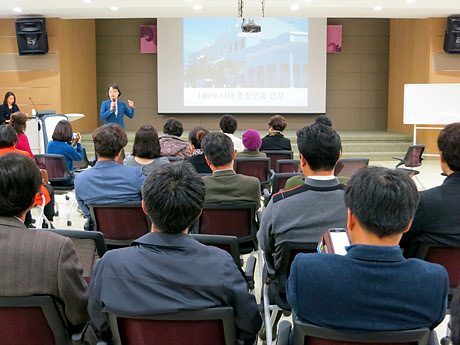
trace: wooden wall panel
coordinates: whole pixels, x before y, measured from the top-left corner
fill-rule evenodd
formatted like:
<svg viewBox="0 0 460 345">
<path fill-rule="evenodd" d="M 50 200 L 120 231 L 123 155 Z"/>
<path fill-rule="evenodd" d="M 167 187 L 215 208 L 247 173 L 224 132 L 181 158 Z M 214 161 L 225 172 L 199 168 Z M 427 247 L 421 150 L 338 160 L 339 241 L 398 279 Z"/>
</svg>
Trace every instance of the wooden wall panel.
<svg viewBox="0 0 460 345">
<path fill-rule="evenodd" d="M 60 57 L 61 113 L 81 113 L 85 114 L 85 118 L 72 123 L 74 131 L 89 132 L 96 128 L 97 124 L 96 80 L 95 25 L 95 20 L 91 19 L 85 20 L 61 20 L 59 29 L 58 46 L 58 50 Z"/>
<path fill-rule="evenodd" d="M 8 91 L 13 91 L 17 97 L 17 103 L 22 111 L 31 114 L 32 106 L 29 99 L 31 96 L 39 110 L 55 110 L 59 113 L 77 112 L 86 114 L 86 118 L 73 123 L 74 130 L 91 131 L 96 127 L 97 106 L 96 101 L 95 27 L 95 20 L 64 20 L 56 18 L 47 18 L 47 24 L 49 51 L 48 55 L 30 56 L 18 56 L 14 23 L 16 19 L 0 19 L 0 98 Z"/>
<path fill-rule="evenodd" d="M 339 129 L 386 129 L 387 113 L 388 63 L 389 19 L 328 19 L 329 24 L 343 24 L 343 49 L 341 54 L 327 54 L 327 115 L 331 117 L 335 127 Z M 151 124 L 161 132 L 164 123 L 168 117 L 157 114 L 156 54 L 140 54 L 139 41 L 139 25 L 156 24 L 155 19 L 105 19 L 96 21 L 97 86 L 98 106 L 106 99 L 106 87 L 111 82 L 118 82 L 122 91 L 122 101 L 131 98 L 136 104 L 135 119 L 125 121 L 126 129 L 135 130 L 142 124 Z M 196 126 L 203 126 L 211 130 L 217 130 L 221 115 L 198 115 L 175 115 L 183 124 L 185 129 L 189 130 Z M 254 115 L 236 115 L 241 131 L 248 128 L 265 129 L 270 116 L 262 114 Z M 313 122 L 317 115 L 286 115 L 289 129 L 297 129 Z"/>
<path fill-rule="evenodd" d="M 403 125 L 403 86 L 407 83 L 460 83 L 460 71 L 436 71 L 433 67 L 433 54 L 446 54 L 443 50 L 443 46 L 446 18 L 430 18 L 426 19 L 392 19 L 390 31 L 390 70 L 388 130 L 410 133 L 414 130 L 412 125 Z M 431 154 L 438 153 L 437 144 L 437 138 L 440 130 L 419 130 L 417 134 L 417 142 L 426 145 L 425 152 Z"/>
<path fill-rule="evenodd" d="M 429 57 L 430 43 L 429 31 L 423 19 L 391 19 L 390 26 L 390 42 L 389 69 L 388 130 L 397 132 L 410 133 L 413 128 L 413 126 L 403 124 L 404 84 L 411 83 L 427 83 L 429 79 L 429 73 L 430 61 Z"/>
</svg>

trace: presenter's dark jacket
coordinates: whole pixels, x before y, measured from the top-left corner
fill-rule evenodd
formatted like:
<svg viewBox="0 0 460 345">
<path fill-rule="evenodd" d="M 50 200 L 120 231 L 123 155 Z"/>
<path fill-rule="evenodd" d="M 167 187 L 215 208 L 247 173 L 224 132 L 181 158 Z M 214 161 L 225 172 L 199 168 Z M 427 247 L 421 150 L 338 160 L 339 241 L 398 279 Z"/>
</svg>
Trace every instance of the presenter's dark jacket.
<svg viewBox="0 0 460 345">
<path fill-rule="evenodd" d="M 281 133 L 277 132 L 270 132 L 263 138 L 262 139 L 262 144 L 260 149 L 261 151 L 266 150 L 291 150 L 291 144 L 289 139 L 284 137 L 285 136 Z"/>
<path fill-rule="evenodd" d="M 398 246 L 379 246 L 358 244 L 348 247 L 346 256 L 331 254 L 298 254 L 292 264 L 287 286 L 287 299 L 294 313 L 302 320 L 319 326 L 360 331 L 380 331 L 405 330 L 426 327 L 432 329 L 442 322 L 446 313 L 448 285 L 447 271 L 441 266 L 416 259 L 405 259 Z"/>
<path fill-rule="evenodd" d="M 125 114 L 131 120 L 134 116 L 134 108 L 129 107 L 125 102 L 118 100 L 117 101 L 118 115 L 115 114 L 115 108 L 111 112 L 110 109 L 111 100 L 109 99 L 101 103 L 100 116 L 101 120 L 105 121 L 105 124 L 111 123 L 115 123 L 120 125 L 125 130 L 124 119 Z"/>
<path fill-rule="evenodd" d="M 400 243 L 401 247 L 404 248 L 404 257 L 415 257 L 419 243 L 425 242 L 450 246 L 460 246 L 460 172 L 454 172 L 445 179 L 442 185 L 420 192 L 420 199 L 411 228 L 403 236 Z"/>
<path fill-rule="evenodd" d="M 5 123 L 6 120 L 10 120 L 11 114 L 19 111 L 17 104 L 13 104 L 11 109 L 8 109 L 10 108 L 6 105 L 2 104 L 0 106 L 0 125 Z"/>
<path fill-rule="evenodd" d="M 134 241 L 131 247 L 109 251 L 96 263 L 90 283 L 90 294 L 88 308 L 92 322 L 99 331 L 108 331 L 107 312 L 111 311 L 133 315 L 142 315 L 168 313 L 189 310 L 198 310 L 218 306 L 231 306 L 234 310 L 237 335 L 239 339 L 254 338 L 261 326 L 261 319 L 254 296 L 247 292 L 246 283 L 230 255 L 226 252 L 215 247 L 202 245 L 187 234 L 170 234 L 152 232 Z"/>
<path fill-rule="evenodd" d="M 41 230 L 31 230 L 26 228 L 22 221 L 14 217 L 0 217 L 0 296 L 11 296 L 52 295 L 62 302 L 64 318 L 74 325 L 82 324 L 88 321 L 87 304 L 88 291 L 86 281 L 82 278 L 83 270 L 76 253 L 73 243 L 70 238 Z"/>
</svg>

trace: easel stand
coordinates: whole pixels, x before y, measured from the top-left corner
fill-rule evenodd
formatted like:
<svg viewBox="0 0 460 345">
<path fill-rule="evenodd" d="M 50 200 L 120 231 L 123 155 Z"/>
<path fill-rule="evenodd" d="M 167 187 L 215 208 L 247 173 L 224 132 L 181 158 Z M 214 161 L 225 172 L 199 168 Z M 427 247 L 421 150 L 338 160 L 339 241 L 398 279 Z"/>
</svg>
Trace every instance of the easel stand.
<svg viewBox="0 0 460 345">
<path fill-rule="evenodd" d="M 417 127 L 417 124 L 414 124 L 413 141 L 413 145 L 416 145 L 417 142 L 416 141 L 417 130 L 428 129 L 437 129 L 441 130 L 445 127 Z M 429 154 L 425 153 L 422 155 L 426 156 L 439 157 L 439 154 Z"/>
</svg>

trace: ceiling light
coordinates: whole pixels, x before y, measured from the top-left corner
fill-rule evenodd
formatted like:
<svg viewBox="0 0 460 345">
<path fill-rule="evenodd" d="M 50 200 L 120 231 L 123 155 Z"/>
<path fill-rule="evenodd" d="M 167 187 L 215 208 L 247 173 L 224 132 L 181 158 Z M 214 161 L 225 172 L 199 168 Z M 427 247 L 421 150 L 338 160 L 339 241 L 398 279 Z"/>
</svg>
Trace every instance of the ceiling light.
<svg viewBox="0 0 460 345">
<path fill-rule="evenodd" d="M 196 11 L 200 11 L 202 8 L 203 7 L 199 4 L 195 4 L 193 7 L 194 10 Z"/>
<path fill-rule="evenodd" d="M 299 10 L 300 7 L 296 4 L 292 4 L 290 7 L 290 8 L 292 11 L 296 11 Z"/>
<path fill-rule="evenodd" d="M 383 6 L 377 5 L 379 6 L 376 6 L 372 9 L 375 11 L 379 11 L 383 10 Z"/>
<path fill-rule="evenodd" d="M 13 8 L 13 11 L 17 13 L 20 13 L 24 11 L 20 8 L 18 7 L 14 7 L 16 8 Z"/>
<path fill-rule="evenodd" d="M 120 9 L 116 6 L 111 6 L 109 9 L 113 11 L 117 11 Z"/>
</svg>

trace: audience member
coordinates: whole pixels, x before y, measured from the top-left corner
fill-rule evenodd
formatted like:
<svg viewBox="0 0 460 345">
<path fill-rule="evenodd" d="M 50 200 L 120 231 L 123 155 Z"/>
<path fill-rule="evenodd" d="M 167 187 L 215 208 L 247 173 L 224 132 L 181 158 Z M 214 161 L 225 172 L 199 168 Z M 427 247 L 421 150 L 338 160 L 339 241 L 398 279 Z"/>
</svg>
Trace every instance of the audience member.
<svg viewBox="0 0 460 345">
<path fill-rule="evenodd" d="M 440 133 L 438 137 L 438 148 L 440 152 L 440 158 L 442 171 L 448 175 L 443 184 L 437 187 L 421 192 L 420 199 L 413 222 L 408 232 L 403 235 L 400 245 L 404 250 L 404 257 L 414 257 L 420 243 L 425 242 L 450 246 L 460 246 L 460 208 L 458 207 L 460 198 L 460 121 L 446 126 Z"/>
<path fill-rule="evenodd" d="M 262 140 L 261 150 L 291 150 L 291 144 L 289 139 L 284 137 L 282 133 L 285 129 L 288 126 L 284 117 L 280 115 L 276 115 L 271 117 L 268 124 L 269 128 L 269 132 Z"/>
<path fill-rule="evenodd" d="M 191 131 L 189 133 L 189 138 L 191 153 L 191 157 L 187 157 L 186 160 L 192 164 L 195 168 L 198 173 L 212 173 L 212 171 L 207 163 L 204 155 L 201 148 L 202 141 L 207 134 L 209 134 L 208 130 L 202 127 L 196 127 Z"/>
<path fill-rule="evenodd" d="M 52 295 L 58 302 L 62 314 L 62 318 L 71 332 L 82 327 L 89 319 L 87 311 L 87 285 L 82 276 L 83 270 L 76 253 L 73 243 L 70 238 L 40 230 L 33 231 L 26 228 L 24 224 L 26 214 L 33 206 L 42 181 L 42 176 L 38 167 L 33 160 L 18 153 L 9 153 L 0 157 L 0 251 L 2 258 L 0 262 L 0 296 Z"/>
<path fill-rule="evenodd" d="M 168 119 L 163 128 L 164 135 L 160 138 L 161 154 L 164 156 L 168 156 L 184 158 L 190 156 L 190 152 L 187 143 L 179 137 L 183 134 L 183 126 L 181 122 L 173 118 Z"/>
<path fill-rule="evenodd" d="M 226 134 L 232 141 L 234 146 L 234 149 L 236 152 L 240 152 L 244 150 L 244 147 L 241 139 L 235 136 L 234 134 L 237 129 L 237 121 L 232 115 L 228 115 L 228 114 L 221 117 L 219 125 L 222 133 Z"/>
<path fill-rule="evenodd" d="M 123 149 L 126 145 L 128 141 L 127 135 L 119 125 L 115 124 L 108 124 L 100 127 L 95 130 L 92 135 L 96 154 L 98 155 L 98 160 L 93 168 L 88 169 L 76 175 L 75 180 L 75 190 L 76 198 L 84 216 L 87 220 L 84 226 L 85 230 L 92 230 L 92 222 L 89 205 L 98 203 L 102 204 L 126 202 L 129 201 L 140 201 L 142 186 L 144 182 L 145 176 L 140 168 L 122 165 L 117 163 Z"/>
<path fill-rule="evenodd" d="M 282 244 L 286 242 L 318 242 L 323 234 L 330 228 L 338 228 L 346 226 L 347 213 L 343 199 L 344 187 L 333 174 L 334 168 L 341 156 L 341 142 L 340 137 L 332 128 L 319 124 L 312 124 L 296 132 L 298 137 L 297 142 L 300 154 L 300 163 L 302 171 L 306 177 L 304 184 L 293 189 L 275 194 L 270 201 L 264 213 L 258 234 L 259 244 L 264 252 L 267 264 L 272 268 L 278 269 L 280 261 Z"/>
<path fill-rule="evenodd" d="M 203 139 L 202 148 L 207 162 L 213 172 L 212 176 L 207 176 L 203 177 L 206 188 L 206 203 L 227 203 L 250 202 L 255 202 L 258 208 L 260 204 L 260 183 L 258 179 L 254 177 L 237 174 L 233 169 L 233 163 L 235 154 L 232 141 L 228 136 L 222 133 L 213 132 L 209 134 Z"/>
<path fill-rule="evenodd" d="M 83 150 L 81 144 L 81 137 L 80 133 L 76 133 L 76 138 L 73 137 L 73 131 L 70 122 L 66 120 L 62 120 L 57 123 L 52 136 L 52 140 L 48 142 L 47 151 L 48 154 L 58 154 L 63 155 L 69 171 L 73 171 L 73 161 L 83 161 Z M 54 185 L 69 185 L 73 184 L 73 178 L 71 175 L 67 180 L 58 182 L 53 182 Z M 73 146 L 75 143 L 76 147 Z"/>
<path fill-rule="evenodd" d="M 19 112 L 19 109 L 16 103 L 16 98 L 13 92 L 10 91 L 5 94 L 3 103 L 0 106 L 0 125 L 10 122 L 11 117 L 12 113 Z"/>
<path fill-rule="evenodd" d="M 262 142 L 259 134 L 256 130 L 252 129 L 248 129 L 243 133 L 242 140 L 243 144 L 245 148 L 242 152 L 237 152 L 235 157 L 266 157 L 266 154 L 259 151 L 259 149 L 261 146 Z"/>
<path fill-rule="evenodd" d="M 21 111 L 11 114 L 11 119 L 10 124 L 15 130 L 18 137 L 18 142 L 15 146 L 15 148 L 28 152 L 33 159 L 33 156 L 27 136 L 25 134 L 27 119 L 27 115 Z"/>
<path fill-rule="evenodd" d="M 159 140 L 157 132 L 153 126 L 149 125 L 142 125 L 136 132 L 134 141 L 132 154 L 126 157 L 123 162 L 124 165 L 132 166 L 141 168 L 143 172 L 146 176 L 157 167 L 164 164 L 169 164 L 169 160 L 165 157 L 161 157 Z"/>
<path fill-rule="evenodd" d="M 119 125 L 125 130 L 124 119 L 125 114 L 128 118 L 133 119 L 135 110 L 134 104 L 131 100 L 127 100 L 128 106 L 125 102 L 117 100 L 121 95 L 121 91 L 118 85 L 114 83 L 108 84 L 107 92 L 108 100 L 102 102 L 100 112 L 100 119 L 106 123 L 104 124 L 114 123 Z"/>
<path fill-rule="evenodd" d="M 188 310 L 198 310 L 218 306 L 231 306 L 234 310 L 237 337 L 249 344 L 253 344 L 257 333 L 261 325 L 261 319 L 254 296 L 247 292 L 246 283 L 229 254 L 215 247 L 202 245 L 187 234 L 188 228 L 200 215 L 205 197 L 205 188 L 202 180 L 191 165 L 185 161 L 173 164 L 160 166 L 147 177 L 143 189 L 143 208 L 152 221 L 151 232 L 134 241 L 131 247 L 109 251 L 96 263 L 90 283 L 89 311 L 93 325 L 102 336 L 110 331 L 106 312 L 117 312 L 132 315 L 143 315 L 167 313 Z"/>
<path fill-rule="evenodd" d="M 418 202 L 418 196 L 416 186 L 409 176 L 403 172 L 377 167 L 369 167 L 361 170 L 354 175 L 346 186 L 345 199 L 348 217 L 347 226 L 352 245 L 346 248 L 347 252 L 345 256 L 333 254 L 298 254 L 292 264 L 287 285 L 287 299 L 295 315 L 302 320 L 319 326 L 356 331 L 393 331 L 414 329 L 426 327 L 433 329 L 443 320 L 446 312 L 448 285 L 447 271 L 442 266 L 415 259 L 404 259 L 398 244 L 403 232 L 408 230 Z"/>
<path fill-rule="evenodd" d="M 0 126 L 0 156 L 4 155 L 11 152 L 18 153 L 32 158 L 28 152 L 15 148 L 18 142 L 18 137 L 13 127 L 6 124 Z M 54 218 L 54 191 L 52 187 L 48 185 L 41 185 L 40 190 L 42 194 L 37 197 L 41 200 L 39 203 L 37 198 L 37 204 L 41 206 L 43 196 L 46 200 L 46 204 L 44 208 L 44 214 L 48 221 L 52 222 Z M 31 214 L 28 210 L 25 217 L 25 225 L 30 228 L 34 227 L 33 223 L 34 221 L 32 218 Z M 48 227 L 45 221 L 43 221 L 42 226 L 43 228 Z M 53 227 L 51 223 L 51 227 Z"/>
<path fill-rule="evenodd" d="M 325 115 L 320 115 L 315 119 L 315 123 L 319 123 L 327 126 L 332 127 L 332 121 Z"/>
</svg>

